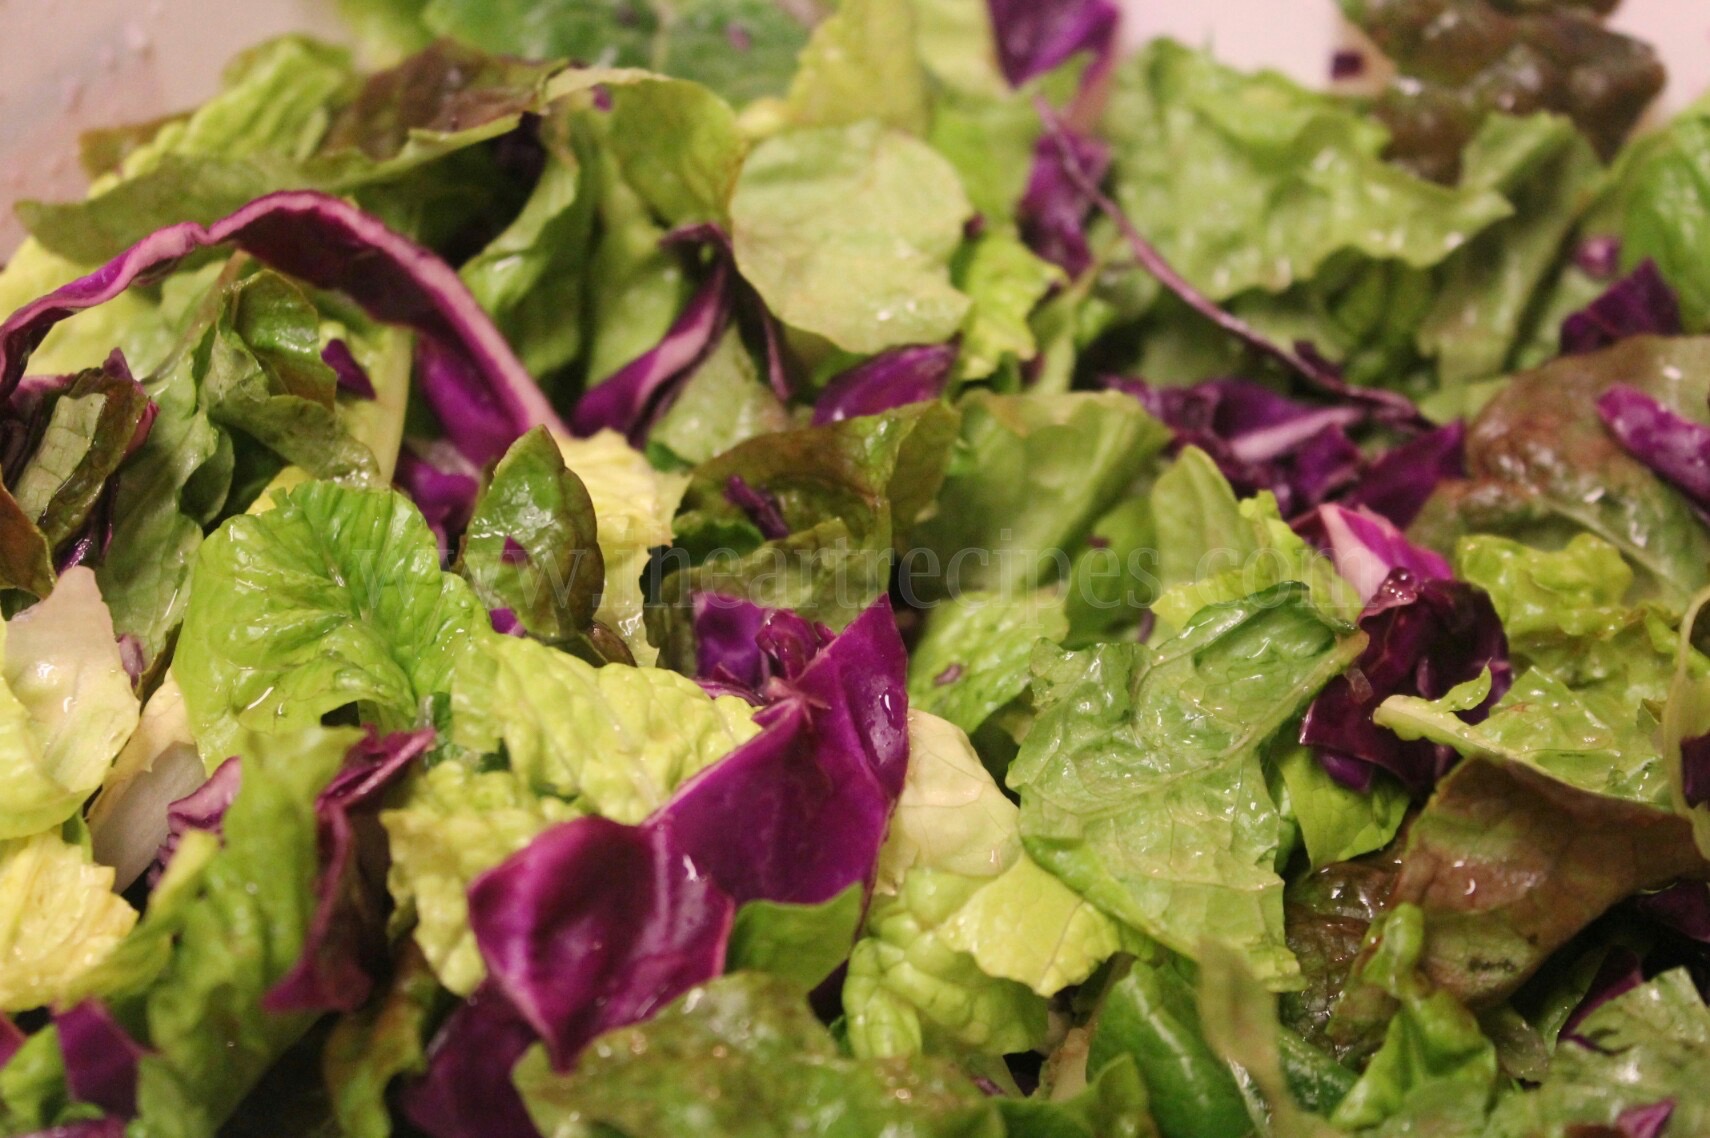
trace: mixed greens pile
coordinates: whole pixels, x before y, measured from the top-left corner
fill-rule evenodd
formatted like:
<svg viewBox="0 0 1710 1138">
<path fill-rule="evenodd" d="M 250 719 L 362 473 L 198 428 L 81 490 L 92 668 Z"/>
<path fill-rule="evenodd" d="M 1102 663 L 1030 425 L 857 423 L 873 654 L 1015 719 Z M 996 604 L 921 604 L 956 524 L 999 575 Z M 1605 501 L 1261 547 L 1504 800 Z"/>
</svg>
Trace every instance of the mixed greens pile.
<svg viewBox="0 0 1710 1138">
<path fill-rule="evenodd" d="M 0 277 L 0 459 L 0 1135 L 666 1138 L 787 1134 L 993 1138 L 1703 1135 L 1710 1127 L 1710 633 L 1697 627 L 1710 569 L 1710 102 L 1628 138 L 1664 78 L 1649 48 L 1606 29 L 1598 0 L 1345 0 L 1399 77 L 1358 96 L 1319 93 L 1162 41 L 1120 58 L 1111 0 L 345 0 L 360 53 L 294 36 L 246 52 L 197 111 L 87 137 L 88 199 L 19 207 L 32 235 Z"/>
</svg>

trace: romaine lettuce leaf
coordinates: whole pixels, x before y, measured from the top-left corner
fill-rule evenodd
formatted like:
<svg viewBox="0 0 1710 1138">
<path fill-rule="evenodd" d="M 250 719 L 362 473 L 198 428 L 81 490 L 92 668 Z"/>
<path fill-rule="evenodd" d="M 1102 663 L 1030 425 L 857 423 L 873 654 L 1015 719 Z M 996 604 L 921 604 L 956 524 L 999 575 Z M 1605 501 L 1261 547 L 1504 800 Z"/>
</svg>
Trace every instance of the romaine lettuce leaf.
<svg viewBox="0 0 1710 1138">
<path fill-rule="evenodd" d="M 617 1030 L 596 1040 L 572 1074 L 552 1074 L 542 1048 L 530 1052 L 518 1067 L 517 1081 L 535 1123 L 547 1138 L 573 1138 L 605 1131 L 641 1138 L 759 1138 L 783 1128 L 844 1138 L 884 1133 L 919 1135 L 923 1138 L 1000 1138 L 1004 1128 L 981 1091 L 947 1064 L 925 1059 L 867 1061 L 845 1058 L 789 982 L 752 973 L 726 977 L 689 991 L 648 1023 Z"/>
<path fill-rule="evenodd" d="M 62 1001 L 86 974 L 101 965 L 137 923 L 137 912 L 113 891 L 113 871 L 92 862 L 86 848 L 49 829 L 0 844 L 0 930 L 0 1012 L 26 1010 Z"/>
<path fill-rule="evenodd" d="M 812 992 L 845 962 L 861 928 L 866 906 L 863 886 L 854 883 L 828 901 L 817 904 L 799 904 L 754 900 L 738 909 L 727 944 L 726 970 L 766 972 L 796 982 L 804 992 Z"/>
<path fill-rule="evenodd" d="M 963 590 L 930 608 L 924 630 L 911 655 L 909 691 L 912 705 L 949 721 L 964 732 L 975 733 L 992 714 L 1022 694 L 1031 682 L 1031 662 L 1035 644 L 1042 639 L 1060 645 L 1069 631 L 1063 597 L 1048 588 L 1015 594 Z"/>
<path fill-rule="evenodd" d="M 1340 634 L 1315 611 L 1305 587 L 1291 582 L 1244 600 L 1204 607 L 1178 636 L 1154 648 L 1130 644 L 1105 645 L 1077 653 L 1044 653 L 1036 663 L 1036 719 L 1007 778 L 1021 797 L 1023 838 L 1030 855 L 1094 904 L 1134 929 L 1190 956 L 1209 938 L 1237 950 L 1265 982 L 1286 984 L 1299 970 L 1282 937 L 1282 883 L 1274 868 L 1283 822 L 1267 788 L 1259 754 L 1267 741 L 1360 652 L 1364 638 Z"/>
<path fill-rule="evenodd" d="M 914 541 L 932 557 L 919 564 L 913 557 L 904 569 L 918 595 L 926 599 L 971 590 L 1011 591 L 1067 577 L 1071 560 L 1099 518 L 1125 494 L 1168 441 L 1168 432 L 1133 400 L 1116 392 L 1002 395 L 980 391 L 963 400 L 962 430 L 934 515 L 922 523 Z"/>
<path fill-rule="evenodd" d="M 462 579 L 440 571 L 437 543 L 416 509 L 396 492 L 349 489 L 313 481 L 276 497 L 276 507 L 262 514 L 233 518 L 202 546 L 173 666 L 206 763 L 236 753 L 236 740 L 246 728 L 273 733 L 290 732 L 350 703 L 363 706 L 363 719 L 386 731 L 417 726 L 428 700 L 450 692 L 452 670 L 476 631 L 486 629 L 487 615 Z"/>
<path fill-rule="evenodd" d="M 182 923 L 170 960 L 142 997 L 150 1052 L 140 1064 L 138 1134 L 165 1138 L 210 1138 L 256 1081 L 313 1022 L 314 1013 L 273 1014 L 261 1010 L 262 996 L 297 962 L 315 907 L 315 881 L 318 862 L 315 796 L 337 770 L 360 732 L 311 725 L 304 730 L 264 735 L 240 733 L 233 746 L 243 757 L 243 786 L 224 818 L 224 847 L 208 860 L 182 899 Z"/>
<path fill-rule="evenodd" d="M 1474 235 L 1514 212 L 1502 195 L 1485 187 L 1450 189 L 1420 180 L 1381 160 L 1387 132 L 1329 96 L 1308 92 L 1271 71 L 1244 76 L 1170 40 L 1157 40 L 1116 69 L 1114 89 L 1103 122 L 1116 154 L 1117 201 L 1175 269 L 1213 299 L 1224 300 L 1256 288 L 1275 294 L 1314 277 L 1336 253 L 1352 250 L 1374 260 L 1396 259 L 1416 268 L 1438 264 Z M 1202 208 L 1208 200 L 1222 203 L 1213 215 Z"/>
<path fill-rule="evenodd" d="M 951 285 L 948 266 L 972 209 L 954 169 L 925 143 L 871 121 L 792 132 L 763 142 L 746 159 L 731 202 L 732 236 L 738 267 L 776 315 L 790 326 L 821 336 L 847 351 L 869 354 L 898 345 L 941 342 L 957 332 L 970 308 L 970 300 Z"/>
<path fill-rule="evenodd" d="M 0 824 L 0 838 L 15 839 L 46 831 L 73 817 L 101 784 L 138 723 L 141 711 L 120 655 L 109 614 L 88 568 L 76 568 L 66 573 L 50 596 L 6 622 L 1 641 L 4 683 L 0 685 L 0 784 L 7 808 Z"/>
<path fill-rule="evenodd" d="M 408 782 L 395 807 L 381 813 L 390 848 L 389 887 L 400 912 L 416 918 L 411 934 L 441 984 L 462 997 L 475 990 L 485 970 L 468 926 L 466 892 L 470 881 L 522 848 L 551 824 L 578 816 L 582 811 L 564 800 L 534 794 L 510 771 L 472 771 L 460 762 L 448 761 L 425 770 Z"/>
<path fill-rule="evenodd" d="M 737 697 L 710 698 L 694 681 L 669 670 L 612 664 L 599 668 L 541 643 L 509 637 L 489 636 L 481 638 L 478 654 L 464 663 L 453 688 L 454 739 L 476 753 L 504 752 L 512 771 L 534 793 L 576 802 L 585 811 L 635 825 L 662 806 L 681 782 L 712 765 L 758 733 L 751 705 Z"/>
</svg>

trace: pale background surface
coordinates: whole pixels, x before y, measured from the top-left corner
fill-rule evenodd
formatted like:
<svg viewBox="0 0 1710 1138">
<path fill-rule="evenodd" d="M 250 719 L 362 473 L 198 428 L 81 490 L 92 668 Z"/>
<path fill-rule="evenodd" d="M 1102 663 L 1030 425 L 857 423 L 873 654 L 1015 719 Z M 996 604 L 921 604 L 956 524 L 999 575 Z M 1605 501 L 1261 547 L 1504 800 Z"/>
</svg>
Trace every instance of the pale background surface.
<svg viewBox="0 0 1710 1138">
<path fill-rule="evenodd" d="M 196 104 L 214 88 L 223 62 L 238 49 L 288 30 L 307 30 L 337 36 L 339 27 L 332 0 L 0 0 L 0 251 L 13 249 L 20 235 L 9 206 L 19 198 L 67 198 L 83 192 L 74 143 L 79 131 L 89 126 L 149 119 Z M 1312 85 L 1325 81 L 1330 53 L 1345 40 L 1332 0 L 1128 0 L 1127 37 L 1136 43 L 1162 33 L 1214 48 L 1222 59 L 1243 67 L 1274 66 Z M 1710 87 L 1710 4 L 1702 0 L 1626 0 L 1617 22 L 1658 45 L 1674 79 L 1667 96 L 1669 106 L 1679 106 Z"/>
</svg>

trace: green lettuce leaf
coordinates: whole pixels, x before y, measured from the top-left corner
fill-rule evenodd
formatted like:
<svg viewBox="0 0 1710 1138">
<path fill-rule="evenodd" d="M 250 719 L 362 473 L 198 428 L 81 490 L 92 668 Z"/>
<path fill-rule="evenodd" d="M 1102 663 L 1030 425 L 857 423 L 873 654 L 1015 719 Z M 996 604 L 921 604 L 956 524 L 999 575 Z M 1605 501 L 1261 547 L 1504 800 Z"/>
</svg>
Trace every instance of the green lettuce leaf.
<svg viewBox="0 0 1710 1138">
<path fill-rule="evenodd" d="M 659 473 L 615 431 L 603 431 L 588 439 L 559 438 L 558 444 L 566 465 L 581 481 L 593 503 L 606 582 L 594 618 L 619 633 L 638 664 L 650 665 L 658 652 L 649 642 L 643 624 L 644 600 L 642 577 L 652 548 L 672 543 L 672 521 L 688 481 L 683 476 Z"/>
<path fill-rule="evenodd" d="M 652 4 L 634 0 L 466 0 L 428 0 L 421 10 L 421 21 L 435 34 L 452 36 L 491 53 L 537 59 L 571 58 L 586 61 L 597 60 L 619 66 L 644 66 L 650 61 L 652 38 L 659 28 L 659 13 Z"/>
<path fill-rule="evenodd" d="M 1710 593 L 1701 592 L 1694 600 L 1682 621 L 1674 667 L 1663 712 L 1659 744 L 1668 781 L 1668 798 L 1674 810 L 1690 824 L 1697 848 L 1704 857 L 1710 858 L 1710 804 L 1689 804 L 1686 797 L 1683 741 L 1710 733 L 1710 678 L 1701 667 L 1695 667 L 1697 654 L 1690 640 L 1704 605 L 1710 602 Z"/>
<path fill-rule="evenodd" d="M 1569 119 L 1545 115 L 1518 118 L 1497 114 L 1489 115 L 1465 151 L 1461 189 L 1493 189 L 1514 204 L 1514 214 L 1483 231 L 1445 263 L 1435 299 L 1418 332 L 1419 351 L 1436 361 L 1439 383 L 1450 386 L 1503 374 L 1523 336 L 1536 298 L 1558 260 L 1561 248 L 1604 177 L 1601 165 L 1591 147 Z"/>
<path fill-rule="evenodd" d="M 648 433 L 647 454 L 655 464 L 667 468 L 695 466 L 760 435 L 787 430 L 792 425 L 786 409 L 763 379 L 737 328 L 730 329 L 682 387 L 675 400 Z"/>
<path fill-rule="evenodd" d="M 351 703 L 363 706 L 363 720 L 385 730 L 413 727 L 421 720 L 427 700 L 450 691 L 452 668 L 476 631 L 486 629 L 487 615 L 461 578 L 441 572 L 436 540 L 415 508 L 396 492 L 348 489 L 315 481 L 276 497 L 273 510 L 232 519 L 202 546 L 173 666 L 205 761 L 236 753 L 235 741 L 244 729 L 287 733 Z"/>
<path fill-rule="evenodd" d="M 1151 607 L 1166 629 L 1181 628 L 1206 605 L 1232 602 L 1291 580 L 1308 585 L 1314 603 L 1327 618 L 1351 629 L 1363 606 L 1358 594 L 1336 572 L 1332 561 L 1298 537 L 1281 517 L 1274 497 L 1267 491 L 1240 502 L 1210 456 L 1196 447 L 1187 447 L 1153 485 L 1150 496 L 1152 520 L 1157 542 L 1160 593 Z"/>
<path fill-rule="evenodd" d="M 995 712 L 1022 694 L 1032 681 L 1031 662 L 1035 644 L 1042 639 L 1060 645 L 1069 631 L 1062 597 L 1049 589 L 1012 594 L 966 590 L 930 608 L 922 634 L 910 657 L 908 688 L 911 706 L 931 713 L 972 734 Z"/>
<path fill-rule="evenodd" d="M 598 68 L 566 72 L 549 85 L 549 99 L 601 87 L 611 99 L 608 142 L 623 178 L 655 213 L 674 226 L 699 222 L 724 221 L 747 147 L 731 107 L 706 87 L 645 71 Z"/>
<path fill-rule="evenodd" d="M 925 143 L 871 121 L 791 132 L 758 145 L 745 162 L 731 202 L 732 238 L 740 271 L 784 323 L 825 338 L 846 351 L 869 354 L 894 346 L 945 341 L 962 326 L 971 302 L 951 285 L 948 266 L 972 209 L 954 169 Z"/>
<path fill-rule="evenodd" d="M 539 133 L 547 161 L 525 204 L 502 232 L 459 268 L 459 274 L 481 307 L 492 317 L 531 374 L 541 378 L 573 362 L 585 347 L 582 313 L 589 299 L 588 264 L 593 246 L 598 184 L 593 170 L 579 157 L 574 138 L 573 115 L 556 114 L 542 117 Z"/>
<path fill-rule="evenodd" d="M 1155 1138 L 1158 1134 L 1150 1114 L 1148 1089 L 1132 1059 L 1124 1057 L 1104 1067 L 1079 1095 L 1065 1099 L 1054 1090 L 1050 1100 L 1038 1093 L 1022 1100 L 1006 1095 L 995 1102 L 1004 1120 L 1008 1138 Z"/>
<path fill-rule="evenodd" d="M 560 799 L 535 795 L 509 770 L 473 772 L 460 762 L 442 762 L 409 780 L 392 809 L 381 812 L 381 821 L 387 833 L 391 859 L 387 883 L 401 915 L 413 915 L 415 922 L 411 935 L 441 983 L 461 997 L 470 994 L 486 972 L 468 925 L 465 895 L 471 880 L 521 849 L 548 826 L 577 816 L 583 811 Z"/>
<path fill-rule="evenodd" d="M 869 120 L 916 135 L 924 135 L 929 125 L 932 105 L 927 76 L 916 48 L 916 26 L 912 0 L 845 0 L 831 17 L 817 27 L 800 57 L 799 68 L 787 95 L 787 111 L 792 121 L 800 127 L 842 127 Z"/>
<path fill-rule="evenodd" d="M 581 1138 L 618 1132 L 633 1138 L 752 1138 L 784 1132 L 815 1133 L 840 1138 L 879 1134 L 916 1135 L 922 1138 L 1001 1138 L 1005 1130 L 989 1102 L 972 1083 L 948 1065 L 925 1059 L 867 1061 L 845 1058 L 790 982 L 748 972 L 719 979 L 688 992 L 648 1022 L 609 1033 L 593 1042 L 570 1074 L 554 1074 L 540 1046 L 525 1055 L 514 1076 L 534 1123 L 547 1138 Z"/>
<path fill-rule="evenodd" d="M 861 884 L 853 884 L 828 901 L 818 904 L 795 904 L 758 900 L 745 903 L 736 913 L 726 953 L 726 971 L 764 971 L 795 982 L 806 993 L 822 984 L 847 958 L 862 925 L 865 900 Z"/>
<path fill-rule="evenodd" d="M 313 476 L 356 486 L 381 485 L 377 458 L 353 437 L 338 413 L 336 374 L 321 359 L 320 313 L 298 287 L 274 272 L 261 272 L 230 287 L 222 297 L 220 313 L 206 342 L 207 360 L 200 391 L 214 424 L 243 432 Z"/>
<path fill-rule="evenodd" d="M 904 787 L 893 812 L 891 824 L 877 861 L 876 886 L 881 892 L 895 892 L 910 868 L 927 867 L 971 877 L 994 877 L 1009 869 L 1021 855 L 1018 809 L 1004 794 L 981 764 L 965 733 L 953 724 L 914 705 L 909 712 L 910 757 Z"/>
<path fill-rule="evenodd" d="M 803 12 L 766 0 L 688 0 L 671 5 L 673 16 L 655 53 L 664 55 L 663 62 L 653 64 L 668 74 L 704 85 L 738 107 L 764 97 L 784 95 L 796 70 L 798 54 L 808 41 L 809 27 Z M 741 50 L 731 50 L 738 41 L 744 45 Z"/>
<path fill-rule="evenodd" d="M 1054 285 L 1065 283 L 1062 270 L 1034 255 L 1016 236 L 999 231 L 985 233 L 966 247 L 953 270 L 957 287 L 973 302 L 963 327 L 963 337 L 955 374 L 963 381 L 981 379 L 992 376 L 1007 359 L 1028 362 L 1037 356 L 1038 344 L 1028 318 Z"/>
<path fill-rule="evenodd" d="M 207 861 L 183 901 L 183 922 L 169 963 L 141 998 L 149 1053 L 139 1063 L 137 1134 L 153 1138 L 210 1138 L 255 1083 L 314 1022 L 314 1013 L 269 1013 L 260 1008 L 261 997 L 297 963 L 316 902 L 315 884 L 319 865 L 315 797 L 339 767 L 360 731 L 310 726 L 297 732 L 243 735 L 234 742 L 243 762 L 243 786 L 223 819 L 224 847 Z"/>
<path fill-rule="evenodd" d="M 1287 984 L 1299 970 L 1283 939 L 1282 882 L 1273 867 L 1283 835 L 1282 820 L 1267 788 L 1260 755 L 1265 743 L 1363 649 L 1362 636 L 1342 636 L 1314 610 L 1304 585 L 1285 584 L 1239 602 L 1208 606 L 1176 637 L 1153 648 L 1129 643 L 1105 645 L 1077 653 L 1040 654 L 1034 699 L 1040 711 L 1009 774 L 1009 785 L 1021 795 L 1023 835 L 1029 855 L 1107 913 L 1179 952 L 1192 955 L 1207 938 L 1236 949 L 1265 982 Z"/>
<path fill-rule="evenodd" d="M 906 564 L 920 596 L 951 595 L 971 589 L 1009 591 L 1051 582 L 1069 575 L 1072 554 L 1078 551 L 1099 518 L 1122 498 L 1169 440 L 1169 433 L 1128 396 L 1117 392 L 1013 395 L 997 395 L 980 391 L 963 400 L 962 431 L 935 512 L 916 532 L 915 543 L 932 556 L 924 565 Z"/>
<path fill-rule="evenodd" d="M 1494 1111 L 1488 1132 L 1497 1135 L 1545 1135 L 1554 1138 L 1615 1127 L 1622 1112 L 1671 1101 L 1674 1107 L 1662 1134 L 1695 1134 L 1710 1126 L 1710 1107 L 1701 1091 L 1710 1074 L 1710 1014 L 1685 969 L 1667 972 L 1597 1008 L 1576 1030 L 1593 1045 L 1559 1047 L 1546 1077 L 1534 1094 L 1509 1096 Z"/>
<path fill-rule="evenodd" d="M 918 867 L 907 874 L 895 896 L 875 896 L 867 918 L 868 934 L 854 946 L 842 992 L 850 1047 L 858 1057 L 873 1058 L 967 1051 L 996 1055 L 1031 1050 L 1045 1042 L 1046 1000 L 1022 984 L 990 975 L 968 954 L 949 944 L 943 924 L 983 889 L 983 881 Z"/>
<path fill-rule="evenodd" d="M 1397 260 L 1416 268 L 1438 264 L 1480 231 L 1514 212 L 1502 195 L 1484 187 L 1453 189 L 1420 180 L 1383 161 L 1384 129 L 1331 97 L 1306 91 L 1274 72 L 1243 75 L 1172 41 L 1158 39 L 1118 69 L 1103 125 L 1115 148 L 1117 197 L 1127 213 L 1177 270 L 1216 300 L 1257 289 L 1275 294 L 1312 277 L 1336 254 L 1348 250 L 1374 260 Z"/>
<path fill-rule="evenodd" d="M 538 427 L 516 441 L 498 463 L 475 505 L 459 555 L 459 568 L 486 608 L 510 608 L 528 633 L 550 643 L 564 642 L 590 631 L 604 584 L 604 563 L 598 542 L 595 506 L 581 480 L 567 468 L 557 442 L 545 427 Z"/>
<path fill-rule="evenodd" d="M 321 1057 L 322 1071 L 340 1133 L 351 1138 L 387 1138 L 392 1132 L 392 1118 L 387 1099 L 387 1086 L 398 1076 L 425 1071 L 424 1040 L 432 1015 L 440 1001 L 442 989 L 418 948 L 411 946 L 401 951 L 390 987 L 361 1011 L 340 1018 L 327 1038 Z"/>
<path fill-rule="evenodd" d="M 1394 779 L 1378 774 L 1369 792 L 1356 792 L 1336 782 L 1325 770 L 1312 750 L 1280 736 L 1270 757 L 1286 788 L 1288 809 L 1299 826 L 1312 869 L 1317 869 L 1386 847 L 1395 836 L 1405 818 L 1411 797 Z"/>
<path fill-rule="evenodd" d="M 1617 166 L 1616 181 L 1608 202 L 1598 211 L 1597 224 L 1621 234 L 1623 266 L 1630 268 L 1648 258 L 1654 260 L 1678 295 L 1688 328 L 1702 332 L 1710 322 L 1710 272 L 1696 252 L 1710 236 L 1706 218 L 1710 218 L 1710 103 L 1702 99 L 1685 110 L 1664 130 L 1637 141 Z"/>
<path fill-rule="evenodd" d="M 504 750 L 512 770 L 533 793 L 576 801 L 586 810 L 633 826 L 660 808 L 680 783 L 715 762 L 758 733 L 751 704 L 733 695 L 712 699 L 691 679 L 669 670 L 613 664 L 598 668 L 564 652 L 531 640 L 488 634 L 460 671 L 453 689 L 454 740 L 477 754 Z"/>
<path fill-rule="evenodd" d="M 0 644 L 4 684 L 0 684 L 0 787 L 7 806 L 0 824 L 0 839 L 17 839 L 51 829 L 73 817 L 101 785 L 139 721 L 141 711 L 116 643 L 112 622 L 91 571 L 80 566 L 66 573 L 50 597 L 6 622 Z"/>
<path fill-rule="evenodd" d="M 137 922 L 137 912 L 113 891 L 113 869 L 93 864 L 87 848 L 51 829 L 30 836 L 0 842 L 0 959 L 0 1012 L 16 1012 L 61 1002 L 85 975 L 100 965 L 119 945 Z"/>
<path fill-rule="evenodd" d="M 1375 947 L 1359 971 L 1359 981 L 1377 987 L 1397 1001 L 1400 1008 L 1389 1024 L 1384 1042 L 1336 1110 L 1333 1120 L 1346 1129 L 1370 1128 L 1417 1109 L 1420 1101 L 1454 1098 L 1487 1107 L 1497 1090 L 1497 1051 L 1470 1012 L 1446 992 L 1437 990 L 1417 972 L 1425 942 L 1425 922 L 1419 908 L 1405 903 L 1394 908 L 1375 929 Z"/>
<path fill-rule="evenodd" d="M 1126 1058 L 1135 1063 L 1146 1086 L 1152 1112 L 1163 1138 L 1242 1138 L 1252 1132 L 1252 1119 L 1236 1077 L 1207 1040 L 1195 994 L 1195 973 L 1191 965 L 1173 954 L 1164 953 L 1157 960 L 1135 960 L 1103 993 L 1093 1025 L 1087 1065 L 1089 1071 L 1101 1071 Z"/>
</svg>

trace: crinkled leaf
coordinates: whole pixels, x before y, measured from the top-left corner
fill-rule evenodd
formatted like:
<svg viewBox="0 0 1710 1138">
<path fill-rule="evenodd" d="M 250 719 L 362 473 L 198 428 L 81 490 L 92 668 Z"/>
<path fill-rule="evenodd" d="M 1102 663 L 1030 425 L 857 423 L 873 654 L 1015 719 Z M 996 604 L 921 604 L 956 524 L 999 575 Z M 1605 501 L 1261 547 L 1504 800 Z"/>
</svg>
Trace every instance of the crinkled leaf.
<svg viewBox="0 0 1710 1138">
<path fill-rule="evenodd" d="M 749 974 L 723 978 L 689 992 L 646 1024 L 620 1030 L 596 1040 L 573 1075 L 552 1075 L 539 1049 L 524 1058 L 516 1077 L 535 1123 L 547 1138 L 571 1138 L 608 1129 L 642 1138 L 766 1135 L 783 1128 L 836 1136 L 903 1133 L 940 1138 L 997 1138 L 1004 1129 L 980 1091 L 948 1065 L 922 1059 L 865 1061 L 845 1058 L 788 981 Z"/>
<path fill-rule="evenodd" d="M 934 513 L 915 533 L 915 543 L 932 556 L 923 561 L 918 553 L 903 568 L 922 598 L 973 590 L 1009 591 L 1046 583 L 1068 575 L 1071 555 L 1082 545 L 1096 521 L 1120 499 L 1167 441 L 1166 431 L 1132 400 L 1116 392 L 1004 395 L 978 392 L 963 401 L 962 432 Z"/>
<path fill-rule="evenodd" d="M 871 122 L 791 132 L 760 144 L 746 160 L 731 203 L 734 250 L 741 272 L 785 323 L 826 338 L 847 351 L 870 353 L 905 344 L 941 342 L 955 333 L 969 312 L 970 301 L 950 284 L 948 266 L 972 209 L 953 168 L 924 143 Z"/>
<path fill-rule="evenodd" d="M 112 890 L 113 870 L 92 863 L 86 850 L 51 830 L 0 843 L 0 924 L 7 932 L 0 946 L 0 1011 L 21 1011 L 61 1001 L 86 974 L 110 955 L 137 922 L 137 912 Z"/>
<path fill-rule="evenodd" d="M 1314 611 L 1303 585 L 1286 584 L 1245 600 L 1204 608 L 1177 637 L 1154 648 L 1121 643 L 1039 659 L 1036 698 L 1039 714 L 1008 777 L 1022 799 L 1022 835 L 1033 858 L 1107 913 L 1178 951 L 1192 954 L 1206 937 L 1233 947 L 1267 983 L 1287 982 L 1299 969 L 1282 935 L 1282 883 L 1273 868 L 1283 826 L 1266 786 L 1259 753 L 1265 742 L 1362 649 L 1362 637 L 1339 635 Z"/>
<path fill-rule="evenodd" d="M 365 719 L 385 729 L 414 727 L 428 698 L 450 691 L 452 667 L 487 616 L 461 579 L 441 573 L 436 542 L 418 512 L 396 492 L 348 490 L 326 483 L 310 483 L 278 497 L 272 511 L 233 519 L 203 545 L 174 665 L 204 758 L 228 756 L 243 725 L 275 733 L 310 723 L 349 703 L 363 704 Z"/>
</svg>

